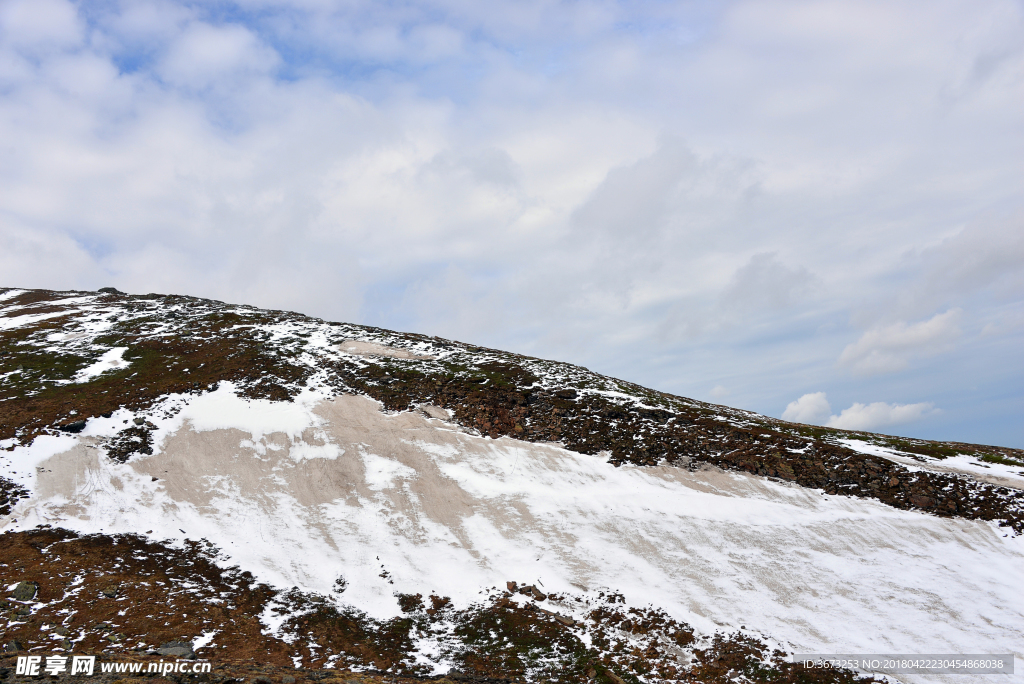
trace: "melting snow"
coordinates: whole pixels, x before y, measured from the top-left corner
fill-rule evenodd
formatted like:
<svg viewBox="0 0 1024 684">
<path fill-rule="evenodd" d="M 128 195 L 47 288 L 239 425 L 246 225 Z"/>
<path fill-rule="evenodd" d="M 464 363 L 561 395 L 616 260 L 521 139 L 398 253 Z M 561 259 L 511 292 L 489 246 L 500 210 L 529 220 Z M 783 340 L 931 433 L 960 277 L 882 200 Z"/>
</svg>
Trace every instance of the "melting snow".
<svg viewBox="0 0 1024 684">
<path fill-rule="evenodd" d="M 93 364 L 79 371 L 74 378 L 74 382 L 85 382 L 105 372 L 127 367 L 131 363 L 122 358 L 128 347 L 115 347 L 102 354 Z"/>
<path fill-rule="evenodd" d="M 436 357 L 431 356 L 416 354 L 406 350 L 371 342 L 355 340 L 346 340 L 336 348 L 341 351 L 350 354 L 361 356 L 381 356 L 404 359 L 415 359 L 432 360 Z"/>
<path fill-rule="evenodd" d="M 201 636 L 194 639 L 192 645 L 193 650 L 195 650 L 209 646 L 213 644 L 213 640 L 218 632 L 216 631 L 206 631 Z"/>
<path fill-rule="evenodd" d="M 547 591 L 585 593 L 605 586 L 623 592 L 631 605 L 653 604 L 707 632 L 747 625 L 774 636 L 793 649 L 811 652 L 1021 652 L 1019 634 L 1024 618 L 1024 538 L 1009 538 L 993 523 L 936 517 L 892 508 L 872 500 L 825 496 L 817 491 L 713 468 L 695 472 L 673 467 L 620 467 L 552 445 L 476 437 L 414 412 L 386 415 L 374 401 L 349 395 L 331 399 L 308 392 L 291 403 L 246 401 L 225 388 L 203 396 L 168 398 L 182 410 L 168 419 L 151 412 L 162 436 L 158 452 L 119 465 L 106 458 L 92 433 L 122 425 L 114 419 L 92 422 L 82 435 L 38 439 L 31 447 L 16 447 L 11 457 L 34 468 L 34 498 L 22 501 L 0 527 L 23 530 L 45 522 L 86 532 L 152 529 L 156 538 L 206 537 L 235 562 L 278 587 L 296 586 L 328 595 L 340 574 L 349 581 L 343 600 L 379 618 L 398 614 L 395 592 L 441 593 L 462 606 L 479 599 L 479 590 L 513 581 L 541 581 Z M 273 630 L 280 620 L 268 611 L 265 624 Z"/>
<path fill-rule="evenodd" d="M 1024 467 L 996 463 L 983 463 L 972 456 L 965 454 L 939 459 L 917 455 L 908 455 L 892 449 L 860 440 L 848 439 L 839 439 L 837 442 L 857 452 L 881 457 L 900 464 L 912 472 L 923 470 L 955 474 L 967 475 L 977 480 L 1024 490 Z"/>
<path fill-rule="evenodd" d="M 204 395 L 170 396 L 140 416 L 123 409 L 106 418 L 91 418 L 80 435 L 41 436 L 28 446 L 0 452 L 0 464 L 33 493 L 0 522 L 0 529 L 24 529 L 48 522 L 84 532 L 130 532 L 153 528 L 155 538 L 207 537 L 238 564 L 278 587 L 299 587 L 328 595 L 340 574 L 349 582 L 342 599 L 378 618 L 398 614 L 395 592 L 439 592 L 462 606 L 479 598 L 481 589 L 530 579 L 555 592 L 589 593 L 603 586 L 622 591 L 633 606 L 651 603 L 706 632 L 746 625 L 771 634 L 792 650 L 827 652 L 1022 652 L 1019 637 L 1024 620 L 1024 537 L 1011 538 L 993 523 L 942 518 L 887 507 L 875 500 L 825 496 L 818 491 L 710 468 L 694 472 L 672 467 L 611 467 L 602 456 L 586 456 L 551 445 L 482 438 L 416 412 L 387 415 L 370 399 L 348 396 L 331 399 L 317 389 L 316 377 L 292 403 L 240 399 L 229 382 Z M 312 351 L 366 365 L 372 356 L 425 360 L 458 353 L 477 365 L 502 355 L 451 344 L 433 346 L 347 325 L 332 326 L 311 320 L 258 326 L 279 349 L 292 349 L 303 363 L 316 364 Z M 95 336 L 116 322 L 149 315 L 160 303 L 131 309 L 102 305 L 92 295 L 62 299 L 63 312 L 0 317 L 0 330 L 73 314 L 78 322 L 44 341 L 56 351 L 91 349 Z M 590 391 L 634 406 L 647 404 L 624 385 L 571 366 L 533 359 L 526 364 L 550 389 L 587 383 Z M 1011 466 L 979 463 L 966 456 L 922 463 L 895 452 L 852 439 L 844 445 L 914 467 L 970 473 L 981 479 L 1019 477 Z M 118 464 L 105 457 L 102 442 L 139 416 L 154 423 L 154 454 Z M 111 349 L 79 376 L 85 379 L 124 364 L 123 348 Z M 738 425 L 763 417 L 715 406 L 720 419 Z M 182 325 L 146 322 L 148 335 L 165 334 Z M 277 617 L 267 612 L 264 623 L 273 631 Z M 246 307 L 221 307 L 245 315 Z"/>
<path fill-rule="evenodd" d="M 25 314 L 18 316 L 14 316 L 0 317 L 0 330 L 9 330 L 52 318 L 67 315 L 67 311 L 59 311 L 57 312 L 30 314 Z"/>
</svg>

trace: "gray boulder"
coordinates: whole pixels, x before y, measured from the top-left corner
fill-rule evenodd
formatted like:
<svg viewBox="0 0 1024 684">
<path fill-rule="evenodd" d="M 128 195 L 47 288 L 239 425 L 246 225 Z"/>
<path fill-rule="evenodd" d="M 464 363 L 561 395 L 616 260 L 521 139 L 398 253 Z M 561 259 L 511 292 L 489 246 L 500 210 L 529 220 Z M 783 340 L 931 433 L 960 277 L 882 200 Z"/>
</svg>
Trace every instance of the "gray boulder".
<svg viewBox="0 0 1024 684">
<path fill-rule="evenodd" d="M 163 644 L 155 650 L 156 654 L 163 656 L 180 658 L 185 659 L 195 659 L 196 655 L 190 643 L 179 641 L 167 642 Z"/>
<path fill-rule="evenodd" d="M 64 432 L 73 433 L 77 434 L 83 431 L 87 424 L 86 420 L 79 420 L 60 426 L 59 429 Z"/>
<path fill-rule="evenodd" d="M 29 601 L 34 598 L 39 588 L 38 582 L 30 581 L 21 581 L 16 587 L 11 597 L 19 601 Z"/>
</svg>

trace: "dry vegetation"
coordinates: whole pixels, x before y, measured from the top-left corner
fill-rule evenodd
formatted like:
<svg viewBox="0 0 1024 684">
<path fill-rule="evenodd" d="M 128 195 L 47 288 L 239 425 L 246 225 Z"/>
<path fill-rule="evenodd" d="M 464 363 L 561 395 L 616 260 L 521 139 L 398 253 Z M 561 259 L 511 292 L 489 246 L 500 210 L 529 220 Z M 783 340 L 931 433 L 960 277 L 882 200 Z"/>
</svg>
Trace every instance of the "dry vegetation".
<svg viewBox="0 0 1024 684">
<path fill-rule="evenodd" d="M 608 454 L 612 463 L 696 465 L 701 463 L 786 480 L 832 494 L 874 498 L 896 508 L 920 510 L 937 515 L 997 521 L 1017 533 L 1024 533 L 1024 492 L 963 477 L 925 471 L 915 472 L 885 459 L 861 454 L 837 443 L 839 439 L 863 439 L 913 455 L 943 458 L 963 452 L 1004 466 L 1024 463 L 1024 452 L 1012 449 L 906 439 L 793 424 L 745 412 L 673 396 L 598 375 L 581 368 L 429 337 L 321 321 L 287 312 L 266 311 L 180 296 L 68 293 L 30 290 L 4 301 L 0 310 L 8 316 L 57 315 L 0 333 L 0 440 L 14 438 L 23 444 L 44 433 L 79 429 L 84 419 L 124 408 L 142 411 L 170 393 L 202 392 L 230 380 L 245 397 L 290 400 L 316 375 L 334 392 L 352 392 L 378 399 L 387 410 L 406 410 L 427 402 L 449 409 L 458 423 L 492 437 L 507 436 L 532 441 L 556 441 L 582 454 Z M 306 344 L 312 332 L 326 330 L 337 344 L 347 337 L 363 336 L 388 344 L 416 348 L 438 357 L 430 360 L 328 355 Z M 48 342 L 52 334 L 79 330 L 95 317 L 67 303 L 82 295 L 94 296 L 93 309 L 117 312 L 114 321 L 86 347 Z M 83 383 L 68 382 L 104 349 L 126 347 L 127 368 L 109 372 Z M 111 447 L 122 460 L 148 447 L 146 427 L 130 426 Z M 0 506 L 23 495 L 0 480 Z M 290 325 L 295 334 L 273 338 L 268 329 Z M 609 389 L 629 396 L 628 400 L 600 392 Z"/>
<path fill-rule="evenodd" d="M 216 632 L 212 644 L 196 653 L 216 665 L 211 675 L 172 675 L 177 682 L 196 677 L 203 681 L 281 682 L 287 676 L 298 682 L 422 681 L 426 680 L 594 683 L 649 682 L 869 682 L 848 672 L 804 671 L 754 636 L 742 632 L 699 640 L 690 627 L 653 608 L 626 608 L 614 593 L 594 602 L 580 597 L 543 595 L 534 587 L 497 591 L 478 604 L 459 611 L 443 596 L 400 595 L 403 615 L 379 622 L 333 599 L 294 590 L 281 592 L 254 581 L 249 572 L 217 565 L 216 550 L 199 540 L 177 549 L 133 535 L 80 535 L 61 529 L 38 528 L 28 532 L 9 532 L 0 537 L 0 585 L 21 587 L 20 599 L 6 596 L 0 605 L 0 640 L 9 649 L 0 678 L 15 679 L 9 669 L 16 654 L 84 653 L 115 662 L 161 660 L 152 650 L 172 642 L 190 643 L 205 633 Z M 453 669 L 446 677 L 432 676 L 416 651 L 424 636 L 430 636 Z M 286 618 L 281 633 L 268 634 L 260 618 L 269 608 Z M 517 593 L 531 596 L 528 602 L 512 600 Z"/>
</svg>

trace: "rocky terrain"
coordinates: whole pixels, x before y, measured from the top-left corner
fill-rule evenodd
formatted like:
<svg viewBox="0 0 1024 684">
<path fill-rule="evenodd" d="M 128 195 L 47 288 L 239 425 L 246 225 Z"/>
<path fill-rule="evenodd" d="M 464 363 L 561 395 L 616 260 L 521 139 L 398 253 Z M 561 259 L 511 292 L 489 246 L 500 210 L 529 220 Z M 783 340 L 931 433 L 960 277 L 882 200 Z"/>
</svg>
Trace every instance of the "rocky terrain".
<svg viewBox="0 0 1024 684">
<path fill-rule="evenodd" d="M 363 394 L 381 402 L 387 411 L 404 411 L 426 402 L 452 411 L 455 421 L 488 437 L 508 436 L 535 442 L 553 441 L 583 454 L 606 454 L 610 462 L 642 465 L 702 463 L 790 481 L 842 495 L 875 498 L 896 508 L 921 510 L 938 515 L 995 520 L 1018 533 L 1024 532 L 1024 491 L 948 474 L 910 468 L 845 446 L 844 440 L 864 441 L 922 461 L 964 455 L 983 465 L 998 464 L 1024 471 L 1024 452 L 1014 449 L 900 438 L 789 423 L 749 412 L 668 395 L 569 365 L 418 335 L 322 321 L 288 312 L 267 311 L 181 296 L 0 290 L 6 325 L 0 331 L 0 439 L 26 444 L 42 433 L 73 432 L 87 420 L 122 407 L 144 411 L 169 393 L 208 391 L 224 380 L 236 383 L 242 396 L 287 401 L 312 382 L 336 392 Z M 111 446 L 113 457 L 125 459 L 132 453 L 146 453 L 150 429 L 141 423 L 122 430 Z M 77 384 L 73 379 L 115 349 L 125 364 Z M 351 354 L 335 354 L 337 344 L 370 338 Z M 5 481 L 2 495 L 9 503 L 24 494 Z"/>
<path fill-rule="evenodd" d="M 861 681 L 850 672 L 806 674 L 754 635 L 738 632 L 699 639 L 692 628 L 655 609 L 626 608 L 614 593 L 591 603 L 578 597 L 546 595 L 534 585 L 520 587 L 514 580 L 469 609 L 456 610 L 446 596 L 399 595 L 402 615 L 386 621 L 375 620 L 329 597 L 293 590 L 275 590 L 235 567 L 218 567 L 215 549 L 193 540 L 180 549 L 132 535 L 78 535 L 65 530 L 41 528 L 30 532 L 3 534 L 0 570 L 4 582 L 18 576 L 35 578 L 16 583 L 10 597 L 1 603 L 8 656 L 3 678 L 11 678 L 11 661 L 18 653 L 49 652 L 101 653 L 107 662 L 152 662 L 174 657 L 215 659 L 221 667 L 201 681 L 225 682 L 249 679 L 290 677 L 295 681 L 333 681 L 351 665 L 369 675 L 398 675 L 387 680 L 514 681 L 610 682 L 635 681 L 639 675 L 654 681 L 699 681 L 844 682 Z M 447 677 L 435 676 L 412 655 L 415 633 L 431 635 L 457 666 Z M 223 635 L 215 648 L 193 648 L 180 635 L 196 633 Z M 267 635 L 260 618 L 268 610 L 285 616 L 280 635 Z M 341 653 L 325 671 L 326 653 Z M 306 669 L 292 667 L 296 658 L 311 664 Z M 579 620 L 566 616 L 582 607 L 584 616 Z M 689 663 L 683 667 L 676 657 L 685 650 Z M 622 635 L 635 637 L 628 648 Z M 364 681 L 354 676 L 342 681 Z"/>
<path fill-rule="evenodd" d="M 1016 567 L 1024 524 L 1024 452 L 1006 448 L 917 440 L 802 425 L 662 393 L 573 366 L 435 338 L 173 295 L 128 295 L 109 288 L 96 293 L 0 289 L 0 525 L 0 580 L 7 588 L 0 627 L 8 655 L 0 677 L 16 679 L 8 664 L 16 653 L 83 652 L 119 660 L 164 658 L 157 650 L 185 646 L 217 665 L 205 681 L 345 681 L 423 679 L 462 681 L 658 682 L 681 681 L 804 682 L 857 680 L 854 672 L 802 671 L 785 657 L 795 644 L 749 625 L 694 626 L 678 609 L 626 599 L 598 563 L 547 589 L 524 570 L 509 570 L 500 581 L 490 569 L 507 550 L 487 551 L 474 532 L 483 514 L 529 555 L 562 539 L 566 567 L 583 567 L 571 549 L 587 535 L 538 518 L 569 515 L 531 506 L 541 480 L 531 480 L 521 494 L 489 491 L 519 471 L 534 477 L 558 458 L 563 473 L 612 466 L 588 477 L 634 493 L 640 485 L 681 498 L 695 492 L 789 505 L 829 516 L 875 517 L 884 533 L 910 539 L 916 526 L 944 544 L 1008 554 L 992 567 Z M 325 547 L 296 542 L 288 552 L 258 551 L 266 575 L 298 582 L 293 588 L 255 576 L 241 552 L 222 546 L 256 534 L 284 539 L 285 531 L 225 524 L 224 491 L 260 504 L 263 517 L 245 512 L 241 520 L 274 521 L 296 505 L 276 503 L 273 497 L 294 497 L 324 531 Z M 399 556 L 347 562 L 343 529 L 368 529 L 374 522 L 427 556 L 396 568 Z M 432 589 L 454 571 L 450 561 L 431 576 L 417 566 L 440 562 L 454 544 L 495 580 L 458 598 Z M 637 514 L 637 525 L 674 525 L 593 484 L 578 495 L 608 501 L 610 515 Z M 309 555 L 308 567 L 354 562 L 329 590 L 316 569 L 294 569 L 294 554 Z M 670 558 L 639 550 L 631 569 L 657 562 L 667 587 L 680 580 Z M 514 463 L 496 479 L 478 485 L 480 473 L 514 452 Z M 279 415 L 288 406 L 311 407 L 294 429 Z M 362 532 L 365 549 L 386 546 L 382 532 Z M 160 533 L 195 520 L 195 529 L 172 539 Z M 1001 589 L 978 579 L 978 591 L 1000 598 Z M 369 437 L 394 428 L 396 441 L 376 443 Z M 345 501 L 344 522 L 323 522 Z M 239 411 L 265 411 L 247 423 L 233 418 Z M 946 553 L 937 546 L 908 552 L 916 557 Z M 968 571 L 951 565 L 944 581 L 954 582 Z M 352 580 L 375 562 L 373 582 Z M 1006 625 L 1021 616 L 1015 603 L 1006 609 Z M 736 539 L 738 554 L 761 541 Z M 351 517 L 376 505 L 376 517 Z M 207 414 L 228 416 L 203 427 Z M 439 520 L 452 532 L 431 532 Z"/>
</svg>

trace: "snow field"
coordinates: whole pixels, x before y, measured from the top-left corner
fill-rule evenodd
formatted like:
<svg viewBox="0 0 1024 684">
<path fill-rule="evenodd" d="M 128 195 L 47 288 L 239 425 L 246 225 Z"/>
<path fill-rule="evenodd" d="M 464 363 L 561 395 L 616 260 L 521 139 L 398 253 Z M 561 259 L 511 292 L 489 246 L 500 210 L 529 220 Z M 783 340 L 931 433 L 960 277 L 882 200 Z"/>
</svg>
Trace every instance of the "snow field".
<svg viewBox="0 0 1024 684">
<path fill-rule="evenodd" d="M 371 399 L 351 396 L 328 397 L 310 389 L 291 403 L 241 399 L 226 382 L 215 393 L 169 397 L 145 417 L 156 424 L 154 454 L 119 465 L 104 456 L 101 439 L 132 423 L 127 411 L 90 421 L 81 435 L 39 438 L 31 445 L 0 454 L 34 494 L 0 522 L 3 529 L 23 529 L 46 523 L 85 532 L 144 532 L 157 539 L 207 538 L 222 549 L 229 559 L 271 584 L 329 594 L 341 575 L 349 588 L 337 598 L 381 619 L 399 613 L 394 592 L 439 593 L 464 606 L 508 580 L 541 584 L 545 590 L 589 595 L 604 587 L 623 592 L 629 605 L 653 604 L 704 632 L 747 626 L 802 652 L 893 653 L 1021 653 L 1024 624 L 1024 538 L 1013 538 L 993 524 L 897 510 L 872 500 L 825 496 L 818 491 L 717 469 L 691 471 L 673 467 L 612 467 L 602 457 L 577 454 L 553 445 L 481 438 L 417 411 L 388 415 Z M 936 681 L 907 675 L 906 681 Z"/>
</svg>

